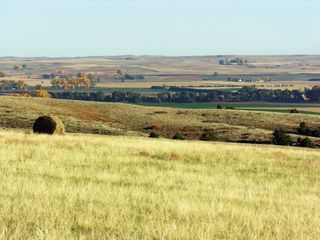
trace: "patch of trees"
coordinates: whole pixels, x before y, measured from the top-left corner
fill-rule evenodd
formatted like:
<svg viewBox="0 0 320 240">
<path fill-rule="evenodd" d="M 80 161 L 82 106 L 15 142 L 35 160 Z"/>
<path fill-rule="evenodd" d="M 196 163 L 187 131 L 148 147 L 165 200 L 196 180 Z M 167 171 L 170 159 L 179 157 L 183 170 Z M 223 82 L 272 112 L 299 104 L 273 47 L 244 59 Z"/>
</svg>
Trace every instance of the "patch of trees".
<svg viewBox="0 0 320 240">
<path fill-rule="evenodd" d="M 79 73 L 76 75 L 61 75 L 58 77 L 55 75 L 51 82 L 52 88 L 58 90 L 80 89 L 92 89 L 95 87 L 96 83 L 100 81 L 100 77 L 95 73 L 94 74 L 88 73 L 90 74 L 84 73 Z"/>
<path fill-rule="evenodd" d="M 31 92 L 27 91 L 19 93 L 10 94 L 10 96 L 21 97 L 30 97 L 47 98 L 51 98 L 52 96 L 48 91 L 43 89 L 38 89 L 40 90 L 36 90 Z"/>
<path fill-rule="evenodd" d="M 304 94 L 297 90 L 289 91 L 291 90 L 280 90 L 262 89 L 258 89 L 251 87 L 244 87 L 236 92 L 227 92 L 216 90 L 204 90 L 192 89 L 174 88 L 170 88 L 169 91 L 177 91 L 174 93 L 170 92 L 162 93 L 158 94 L 158 99 L 162 102 L 169 102 L 180 103 L 203 102 L 246 102 L 255 101 L 278 102 L 301 102 L 305 100 L 302 95 Z"/>
<path fill-rule="evenodd" d="M 165 92 L 161 92 L 155 95 L 143 95 L 139 93 L 116 91 L 109 95 L 104 96 L 102 101 L 100 96 L 104 93 L 89 93 L 92 95 L 98 95 L 100 100 L 92 100 L 95 101 L 117 102 L 138 103 L 197 103 L 220 102 L 299 102 L 307 102 L 304 98 L 305 93 L 297 90 L 282 90 L 258 89 L 251 87 L 244 87 L 236 92 L 225 92 L 218 90 L 208 90 L 188 89 L 183 91 L 183 88 L 171 88 Z M 69 82 L 64 79 L 58 79 L 56 89 L 81 89 L 88 88 L 88 82 L 84 85 L 80 81 L 80 83 L 73 79 Z M 68 95 L 68 99 L 72 99 L 87 100 L 87 93 L 84 93 L 84 99 L 81 99 L 82 94 L 67 91 L 66 93 L 60 94 L 56 94 L 56 98 L 64 98 Z M 316 89 L 310 89 L 308 92 L 309 96 L 312 93 L 315 97 L 318 93 L 320 101 L 320 92 Z M 232 110 L 232 107 L 227 108 Z"/>
<path fill-rule="evenodd" d="M 298 134 L 306 136 L 305 138 L 298 137 L 297 142 L 298 143 L 294 143 L 290 136 L 285 130 L 281 129 L 276 129 L 273 133 L 272 144 L 278 145 L 295 146 L 314 148 L 316 147 L 316 144 L 309 138 L 307 137 L 315 137 L 319 138 L 320 136 L 320 128 L 312 129 L 304 122 L 301 122 L 298 128 L 297 127 L 297 132 Z"/>
<path fill-rule="evenodd" d="M 2 91 L 6 90 L 6 91 L 23 90 L 27 90 L 27 84 L 22 80 L 17 81 L 9 80 L 1 80 L 0 83 L 0 90 Z"/>
<path fill-rule="evenodd" d="M 242 58 L 235 58 L 233 59 L 225 59 L 219 60 L 219 64 L 222 65 L 244 65 L 248 64 L 248 61 L 246 60 L 240 59 Z"/>
<path fill-rule="evenodd" d="M 75 100 L 91 101 L 104 102 L 109 102 L 106 100 L 108 100 L 103 92 L 80 92 L 74 91 L 64 91 L 62 92 L 50 92 L 50 93 L 52 96 L 52 98 L 64 99 Z"/>
<path fill-rule="evenodd" d="M 310 89 L 306 89 L 305 92 L 306 96 L 311 102 L 315 102 L 320 101 L 320 86 L 314 86 L 314 87 Z"/>
<path fill-rule="evenodd" d="M 304 138 L 299 137 L 297 140 L 297 143 L 294 143 L 291 137 L 285 130 L 281 129 L 276 129 L 273 133 L 272 144 L 276 145 L 289 146 L 295 146 L 311 148 L 316 148 L 316 144 L 309 138 L 308 137 Z"/>
<path fill-rule="evenodd" d="M 298 146 L 302 147 L 311 148 L 316 148 L 316 146 L 315 144 L 312 140 L 307 137 L 307 138 L 299 138 L 297 139 L 298 143 Z"/>
</svg>

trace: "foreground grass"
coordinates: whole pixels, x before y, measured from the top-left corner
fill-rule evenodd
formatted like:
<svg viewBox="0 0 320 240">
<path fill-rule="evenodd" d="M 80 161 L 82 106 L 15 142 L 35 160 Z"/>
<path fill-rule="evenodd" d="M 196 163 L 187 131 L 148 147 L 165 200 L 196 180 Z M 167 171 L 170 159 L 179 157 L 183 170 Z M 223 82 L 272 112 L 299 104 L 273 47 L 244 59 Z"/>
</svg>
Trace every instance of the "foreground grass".
<svg viewBox="0 0 320 240">
<path fill-rule="evenodd" d="M 314 150 L 230 144 L 175 141 L 160 139 L 148 139 L 133 137 L 107 137 L 87 135 L 47 136 L 26 135 L 20 132 L 6 131 L 0 130 L 0 239 L 317 239 L 320 235 L 320 151 Z"/>
</svg>

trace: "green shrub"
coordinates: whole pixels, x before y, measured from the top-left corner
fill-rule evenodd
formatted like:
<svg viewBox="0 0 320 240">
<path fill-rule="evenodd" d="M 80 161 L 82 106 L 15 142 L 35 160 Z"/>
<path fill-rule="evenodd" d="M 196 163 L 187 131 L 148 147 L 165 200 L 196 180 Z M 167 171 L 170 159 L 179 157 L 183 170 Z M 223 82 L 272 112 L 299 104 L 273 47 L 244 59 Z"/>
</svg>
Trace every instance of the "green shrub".
<svg viewBox="0 0 320 240">
<path fill-rule="evenodd" d="M 292 144 L 292 142 L 291 137 L 287 134 L 285 130 L 281 129 L 277 129 L 273 132 L 273 136 L 272 143 L 276 145 L 283 145 L 288 146 Z"/>
<path fill-rule="evenodd" d="M 223 108 L 219 103 L 217 106 L 217 109 L 223 109 Z"/>
<path fill-rule="evenodd" d="M 308 126 L 307 125 L 305 122 L 301 122 L 298 128 L 297 129 L 297 133 L 303 135 L 316 137 L 320 137 L 320 128 L 315 129 L 313 130 Z"/>
<path fill-rule="evenodd" d="M 151 132 L 149 136 L 151 138 L 159 138 L 159 134 L 155 133 L 156 132 Z"/>
<path fill-rule="evenodd" d="M 312 148 L 316 148 L 316 146 L 314 142 L 310 139 L 308 138 L 303 138 L 305 139 L 298 138 L 298 143 L 300 147 Z"/>
<path fill-rule="evenodd" d="M 230 106 L 226 106 L 225 110 L 226 109 L 232 110 L 235 109 L 234 107 Z"/>
<path fill-rule="evenodd" d="M 215 141 L 217 138 L 216 134 L 214 132 L 210 131 L 207 131 L 205 132 L 201 135 L 200 140 L 205 141 Z"/>
<path fill-rule="evenodd" d="M 298 134 L 304 135 L 308 135 L 307 134 L 310 130 L 306 123 L 305 122 L 301 122 L 297 130 Z"/>
<path fill-rule="evenodd" d="M 178 140 L 185 140 L 185 136 L 178 132 L 179 133 L 176 133 L 173 137 L 173 139 Z"/>
</svg>

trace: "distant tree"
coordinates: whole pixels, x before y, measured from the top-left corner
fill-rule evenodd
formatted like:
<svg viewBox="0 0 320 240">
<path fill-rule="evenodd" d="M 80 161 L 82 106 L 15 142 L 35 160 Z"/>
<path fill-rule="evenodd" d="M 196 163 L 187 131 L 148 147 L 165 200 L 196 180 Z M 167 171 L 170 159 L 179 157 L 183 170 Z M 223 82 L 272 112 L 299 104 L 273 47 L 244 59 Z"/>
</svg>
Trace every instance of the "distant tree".
<svg viewBox="0 0 320 240">
<path fill-rule="evenodd" d="M 23 67 L 19 64 L 16 64 L 13 66 L 15 70 L 19 70 Z"/>
<path fill-rule="evenodd" d="M 25 65 L 24 63 L 22 66 L 23 69 L 26 69 L 27 67 L 26 63 Z"/>
<path fill-rule="evenodd" d="M 124 81 L 126 77 L 125 78 L 126 74 L 126 72 L 125 74 L 123 70 L 119 69 L 118 71 L 117 69 L 117 74 L 120 80 L 121 79 L 123 81 Z"/>
<path fill-rule="evenodd" d="M 6 75 L 4 72 L 0 71 L 0 77 L 5 77 Z"/>
<path fill-rule="evenodd" d="M 218 104 L 217 107 L 217 109 L 223 109 L 222 105 Z"/>
<path fill-rule="evenodd" d="M 291 137 L 287 134 L 285 130 L 281 129 L 276 129 L 273 134 L 272 143 L 276 145 L 283 145 L 288 146 L 292 144 L 292 142 Z"/>
<path fill-rule="evenodd" d="M 44 98 L 51 98 L 51 94 L 49 94 L 47 90 L 39 89 L 41 90 L 37 90 L 35 91 L 33 96 L 35 97 Z"/>
<path fill-rule="evenodd" d="M 16 81 L 15 88 L 18 90 L 27 90 L 27 84 L 24 82 L 26 81 L 20 80 L 17 82 Z"/>
<path fill-rule="evenodd" d="M 117 75 L 122 76 L 126 75 L 125 74 L 120 68 L 118 71 L 117 69 Z"/>
<path fill-rule="evenodd" d="M 63 69 L 59 69 L 55 72 L 58 72 L 56 73 L 62 75 L 66 73 L 65 72 Z"/>
</svg>

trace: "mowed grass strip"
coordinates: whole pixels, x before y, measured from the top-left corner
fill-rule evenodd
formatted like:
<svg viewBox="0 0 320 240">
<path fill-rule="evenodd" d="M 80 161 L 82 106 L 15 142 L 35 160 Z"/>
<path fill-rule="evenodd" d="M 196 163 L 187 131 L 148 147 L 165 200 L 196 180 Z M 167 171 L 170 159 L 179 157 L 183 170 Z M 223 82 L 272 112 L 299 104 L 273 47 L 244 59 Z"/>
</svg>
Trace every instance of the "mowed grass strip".
<svg viewBox="0 0 320 240">
<path fill-rule="evenodd" d="M 236 144 L 210 143 L 129 137 L 109 137 L 86 135 L 49 136 L 26 134 L 20 132 L 0 130 L 0 239 L 317 239 L 320 235 L 320 174 L 320 151 L 282 147 L 253 146 Z"/>
</svg>

